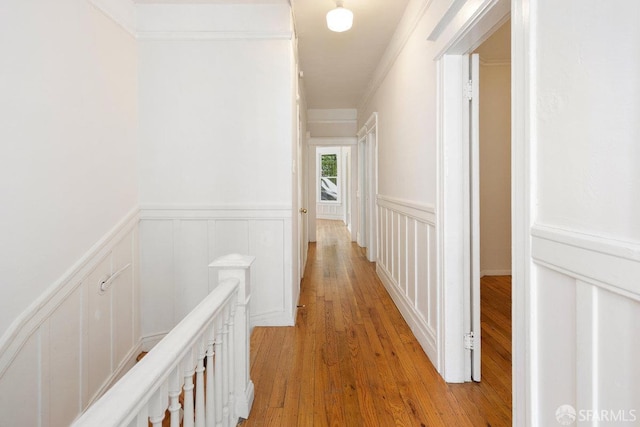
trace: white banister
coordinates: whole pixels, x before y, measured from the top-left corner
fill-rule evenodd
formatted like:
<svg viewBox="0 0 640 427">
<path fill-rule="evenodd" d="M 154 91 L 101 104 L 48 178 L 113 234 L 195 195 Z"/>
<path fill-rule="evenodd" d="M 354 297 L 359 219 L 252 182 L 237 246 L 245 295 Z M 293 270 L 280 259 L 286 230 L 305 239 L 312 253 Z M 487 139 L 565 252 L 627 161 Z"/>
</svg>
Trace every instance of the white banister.
<svg viewBox="0 0 640 427">
<path fill-rule="evenodd" d="M 249 371 L 249 361 L 250 319 L 249 305 L 251 294 L 250 267 L 256 257 L 233 254 L 218 258 L 208 266 L 215 271 L 213 286 L 231 278 L 239 280 L 243 285 L 239 290 L 238 301 L 233 322 L 234 338 L 231 358 L 234 362 L 232 391 L 234 395 L 234 405 L 232 409 L 235 413 L 234 420 L 238 417 L 248 418 L 254 397 L 254 385 L 250 378 Z"/>
<path fill-rule="evenodd" d="M 179 427 L 181 420 L 184 426 L 208 427 L 222 425 L 226 426 L 235 425 L 240 417 L 247 418 L 253 401 L 253 384 L 249 375 L 249 329 L 250 269 L 255 257 L 236 255 L 229 255 L 216 260 L 208 266 L 214 270 L 216 279 L 209 293 L 197 307 L 191 312 L 133 368 L 71 425 L 75 427 L 144 426 L 161 426 L 166 413 L 170 415 L 171 427 Z M 182 407 L 178 401 L 182 391 L 183 397 Z"/>
</svg>

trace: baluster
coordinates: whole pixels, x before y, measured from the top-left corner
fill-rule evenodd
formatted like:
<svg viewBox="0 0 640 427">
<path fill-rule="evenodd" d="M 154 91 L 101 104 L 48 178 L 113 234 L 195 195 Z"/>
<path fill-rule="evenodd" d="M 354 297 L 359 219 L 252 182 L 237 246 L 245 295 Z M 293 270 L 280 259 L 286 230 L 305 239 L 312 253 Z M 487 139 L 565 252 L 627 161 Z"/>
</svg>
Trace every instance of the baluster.
<svg viewBox="0 0 640 427">
<path fill-rule="evenodd" d="M 222 315 L 218 315 L 215 321 L 216 326 L 215 359 L 214 363 L 215 367 L 214 384 L 215 401 L 216 423 L 216 427 L 222 427 L 223 414 L 222 413 L 223 403 L 222 384 L 223 374 L 222 376 L 223 369 L 223 365 L 225 362 L 223 359 L 223 349 L 224 345 L 223 338 L 223 320 Z"/>
<path fill-rule="evenodd" d="M 206 427 L 215 427 L 215 412 L 214 389 L 214 358 L 213 360 L 214 353 L 215 329 L 213 325 L 209 328 L 208 337 L 208 341 L 206 355 L 207 360 L 205 373 L 206 379 L 206 388 L 205 392 L 206 402 Z"/>
<path fill-rule="evenodd" d="M 193 349 L 185 359 L 184 368 L 184 384 L 183 391 L 184 389 L 183 411 L 184 409 L 183 424 L 184 427 L 194 427 L 194 409 L 193 392 L 194 388 L 193 379 L 194 370 Z"/>
<path fill-rule="evenodd" d="M 180 370 L 177 366 L 171 373 L 169 377 L 169 401 L 170 423 L 171 427 L 180 427 L 180 410 L 181 408 L 179 400 L 180 391 L 182 384 L 181 385 Z"/>
<path fill-rule="evenodd" d="M 153 427 L 162 427 L 162 422 L 165 416 L 165 411 L 168 405 L 168 400 L 167 383 L 165 382 L 153 395 L 149 402 L 149 420 Z"/>
<path fill-rule="evenodd" d="M 205 427 L 205 409 L 204 404 L 205 398 L 204 377 L 203 373 L 205 369 L 204 364 L 205 351 L 203 338 L 199 340 L 196 373 L 196 391 L 195 395 L 196 401 L 195 427 Z"/>
<path fill-rule="evenodd" d="M 230 421 L 232 422 L 237 421 L 238 417 L 236 416 L 235 403 L 235 362 L 237 355 L 236 356 L 235 337 L 235 325 L 234 320 L 236 304 L 235 305 L 235 299 L 230 305 L 230 312 L 228 326 L 229 335 L 228 336 L 228 348 L 229 356 L 228 360 L 229 382 L 229 395 Z"/>
<path fill-rule="evenodd" d="M 223 352 L 224 368 L 222 373 L 223 377 L 222 385 L 223 389 L 222 393 L 224 405 L 223 408 L 223 427 L 230 427 L 229 404 L 229 384 L 230 380 L 229 375 L 230 357 L 228 337 L 229 339 L 229 324 L 228 319 L 229 313 L 228 306 L 223 310 L 224 316 L 223 343 L 224 341 Z"/>
</svg>

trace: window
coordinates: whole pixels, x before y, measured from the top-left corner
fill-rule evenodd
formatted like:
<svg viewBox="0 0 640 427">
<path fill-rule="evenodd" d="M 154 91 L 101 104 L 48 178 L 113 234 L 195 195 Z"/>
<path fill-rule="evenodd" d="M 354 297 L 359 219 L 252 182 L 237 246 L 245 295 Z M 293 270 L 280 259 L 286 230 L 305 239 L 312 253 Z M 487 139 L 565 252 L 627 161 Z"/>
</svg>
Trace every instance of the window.
<svg viewBox="0 0 640 427">
<path fill-rule="evenodd" d="M 320 201 L 330 201 L 339 202 L 338 168 L 338 158 L 337 154 L 320 154 Z"/>
</svg>

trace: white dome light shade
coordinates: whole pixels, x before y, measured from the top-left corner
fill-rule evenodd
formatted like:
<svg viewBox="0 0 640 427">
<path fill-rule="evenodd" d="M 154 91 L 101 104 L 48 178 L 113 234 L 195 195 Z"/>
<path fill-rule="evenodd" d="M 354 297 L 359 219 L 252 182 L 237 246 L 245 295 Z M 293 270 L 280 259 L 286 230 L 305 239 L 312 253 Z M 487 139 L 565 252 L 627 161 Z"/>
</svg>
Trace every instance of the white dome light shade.
<svg viewBox="0 0 640 427">
<path fill-rule="evenodd" d="M 327 24 L 328 28 L 332 31 L 337 32 L 343 32 L 348 30 L 352 27 L 353 19 L 353 13 L 349 10 L 339 5 L 338 7 L 328 12 L 326 16 Z"/>
</svg>

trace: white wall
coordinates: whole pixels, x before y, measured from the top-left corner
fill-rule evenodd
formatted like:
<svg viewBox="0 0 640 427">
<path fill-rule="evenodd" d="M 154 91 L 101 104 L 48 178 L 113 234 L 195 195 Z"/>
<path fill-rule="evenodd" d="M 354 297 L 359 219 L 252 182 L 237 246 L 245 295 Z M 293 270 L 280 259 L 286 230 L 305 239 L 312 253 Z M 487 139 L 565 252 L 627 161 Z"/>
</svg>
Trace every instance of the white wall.
<svg viewBox="0 0 640 427">
<path fill-rule="evenodd" d="M 532 123 L 532 171 L 533 205 L 532 255 L 534 263 L 529 294 L 531 311 L 530 383 L 532 420 L 544 426 L 555 422 L 555 410 L 562 404 L 573 405 L 578 411 L 578 420 L 587 420 L 585 410 L 626 411 L 627 420 L 634 409 L 637 424 L 639 388 L 636 378 L 640 375 L 636 358 L 640 349 L 635 338 L 635 326 L 640 318 L 640 187 L 640 134 L 638 89 L 640 85 L 640 29 L 637 24 L 640 13 L 640 3 L 631 0 L 605 4 L 592 0 L 559 2 L 538 0 L 532 24 L 535 45 L 530 72 L 538 90 L 530 106 L 535 113 Z M 619 422 L 605 425 L 629 425 L 635 422 Z"/>
<path fill-rule="evenodd" d="M 3 118 L 0 133 L 4 146 L 0 169 L 0 193 L 2 197 L 0 261 L 4 286 L 0 287 L 0 333 L 5 332 L 9 326 L 40 294 L 57 280 L 105 234 L 135 206 L 137 201 L 135 140 L 137 115 L 137 81 L 135 40 L 86 1 L 67 0 L 54 3 L 40 1 L 28 4 L 20 2 L 4 5 L 0 20 L 0 38 L 14 42 L 2 44 L 2 66 L 0 114 Z"/>
<path fill-rule="evenodd" d="M 360 128 L 373 112 L 378 112 L 378 256 L 377 265 L 379 274 L 424 349 L 438 370 L 442 369 L 440 353 L 440 320 L 438 314 L 441 298 L 438 286 L 438 277 L 435 212 L 436 196 L 437 71 L 435 57 L 435 46 L 426 40 L 438 12 L 432 17 L 426 5 L 430 2 L 413 1 L 408 4 L 407 10 L 373 79 L 358 113 Z"/>
<path fill-rule="evenodd" d="M 137 64 L 135 39 L 85 0 L 7 2 L 0 13 L 0 102 L 2 153 L 0 157 L 0 274 L 0 411 L 3 425 L 67 425 L 95 394 L 127 362 L 140 337 L 137 325 L 137 241 L 135 227 L 137 223 Z M 97 296 L 99 278 L 131 264 L 106 295 Z M 113 309 L 123 310 L 121 315 L 113 316 Z"/>
<path fill-rule="evenodd" d="M 511 80 L 510 76 L 511 68 L 508 62 L 496 63 L 484 62 L 481 54 L 480 79 L 480 208 L 480 267 L 481 275 L 502 275 L 511 273 L 511 116 L 510 112 Z"/>
<path fill-rule="evenodd" d="M 295 126 L 295 72 L 288 4 L 273 4 L 256 6 L 209 4 L 187 5 L 140 5 L 138 15 L 141 30 L 140 53 L 140 200 L 143 211 L 141 228 L 142 261 L 141 279 L 145 303 L 143 334 L 163 332 L 175 324 L 207 289 L 206 267 L 213 257 L 232 251 L 255 255 L 252 305 L 252 324 L 293 324 L 293 236 L 292 232 L 293 188 L 292 170 L 294 158 L 292 130 Z M 157 303 L 167 310 L 153 310 Z M 163 302 L 162 298 L 168 295 L 172 298 Z"/>
</svg>

